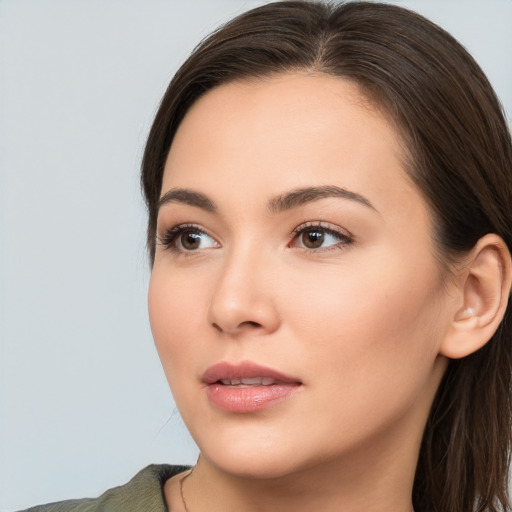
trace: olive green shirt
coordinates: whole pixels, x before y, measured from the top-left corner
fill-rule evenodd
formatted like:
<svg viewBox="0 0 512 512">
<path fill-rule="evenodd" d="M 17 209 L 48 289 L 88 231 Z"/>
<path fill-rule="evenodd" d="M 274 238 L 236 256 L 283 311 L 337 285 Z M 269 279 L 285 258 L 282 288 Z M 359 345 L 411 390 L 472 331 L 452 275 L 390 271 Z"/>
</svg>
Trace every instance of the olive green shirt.
<svg viewBox="0 0 512 512">
<path fill-rule="evenodd" d="M 151 465 L 143 469 L 126 484 L 109 490 L 97 498 L 89 498 L 65 501 L 29 508 L 24 512 L 169 512 L 164 499 L 163 486 L 169 478 L 189 468 L 185 466 L 172 466 L 163 464 L 161 465 Z"/>
</svg>

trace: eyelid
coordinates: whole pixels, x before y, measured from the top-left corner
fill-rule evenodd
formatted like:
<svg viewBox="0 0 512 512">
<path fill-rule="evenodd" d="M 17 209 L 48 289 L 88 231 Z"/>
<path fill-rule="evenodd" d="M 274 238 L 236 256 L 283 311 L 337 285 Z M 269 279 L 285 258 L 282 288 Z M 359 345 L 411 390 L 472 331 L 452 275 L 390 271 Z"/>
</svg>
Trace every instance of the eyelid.
<svg viewBox="0 0 512 512">
<path fill-rule="evenodd" d="M 323 248 L 312 249 L 303 247 L 298 248 L 311 252 L 317 253 L 332 250 L 340 249 L 354 242 L 354 236 L 345 229 L 333 225 L 324 221 L 307 221 L 296 227 L 291 234 L 289 243 L 291 243 L 303 233 L 316 229 L 331 235 L 339 239 L 339 242 L 330 246 Z"/>
<path fill-rule="evenodd" d="M 353 239 L 354 237 L 349 231 L 340 227 L 324 221 L 305 221 L 294 229 L 292 233 L 292 237 L 297 234 L 305 231 L 311 229 L 317 228 L 341 237 L 349 239 Z"/>
<path fill-rule="evenodd" d="M 210 234 L 207 229 L 203 228 L 201 225 L 192 223 L 181 223 L 162 230 L 163 233 L 157 233 L 157 243 L 161 245 L 165 249 L 180 255 L 186 255 L 190 256 L 206 249 L 188 250 L 180 249 L 175 244 L 177 239 L 183 232 L 190 231 L 204 234 L 215 242 L 219 248 L 220 244 L 216 238 L 216 237 Z"/>
</svg>

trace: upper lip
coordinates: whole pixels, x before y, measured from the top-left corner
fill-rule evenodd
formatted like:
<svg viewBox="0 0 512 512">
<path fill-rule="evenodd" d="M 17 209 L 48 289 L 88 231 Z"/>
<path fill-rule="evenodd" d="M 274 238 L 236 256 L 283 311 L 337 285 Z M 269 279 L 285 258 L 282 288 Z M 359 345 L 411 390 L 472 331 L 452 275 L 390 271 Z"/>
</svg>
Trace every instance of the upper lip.
<svg viewBox="0 0 512 512">
<path fill-rule="evenodd" d="M 300 379 L 290 376 L 284 374 L 271 368 L 260 365 L 250 361 L 243 361 L 239 363 L 221 362 L 209 367 L 204 373 L 202 379 L 207 384 L 211 384 L 226 379 L 234 379 L 255 378 L 259 377 L 272 379 L 278 383 L 301 383 Z"/>
</svg>

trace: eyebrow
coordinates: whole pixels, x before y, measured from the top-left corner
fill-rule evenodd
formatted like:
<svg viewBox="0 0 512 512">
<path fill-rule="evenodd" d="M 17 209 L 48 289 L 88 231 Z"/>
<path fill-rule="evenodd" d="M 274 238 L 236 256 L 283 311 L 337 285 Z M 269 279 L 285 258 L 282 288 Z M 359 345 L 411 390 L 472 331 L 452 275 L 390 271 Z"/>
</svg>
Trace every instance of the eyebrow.
<svg viewBox="0 0 512 512">
<path fill-rule="evenodd" d="M 270 212 L 277 213 L 296 208 L 302 205 L 322 199 L 332 197 L 350 200 L 358 203 L 375 211 L 378 211 L 367 198 L 360 194 L 335 186 L 330 185 L 318 187 L 307 187 L 295 189 L 285 194 L 279 195 L 269 200 L 267 207 Z M 182 188 L 173 188 L 165 193 L 160 199 L 158 203 L 158 209 L 169 203 L 180 203 L 199 208 L 208 212 L 213 213 L 217 212 L 217 208 L 213 201 L 206 196 L 205 194 Z"/>
<path fill-rule="evenodd" d="M 307 203 L 330 197 L 340 198 L 358 202 L 364 206 L 376 211 L 376 209 L 368 199 L 360 194 L 335 186 L 330 185 L 328 186 L 299 188 L 278 196 L 270 200 L 268 204 L 268 209 L 274 213 L 292 209 Z"/>
<path fill-rule="evenodd" d="M 215 205 L 205 194 L 182 188 L 175 188 L 166 192 L 159 200 L 158 205 L 158 209 L 169 203 L 179 203 L 184 204 L 202 209 L 208 212 L 214 213 L 218 210 Z"/>
</svg>

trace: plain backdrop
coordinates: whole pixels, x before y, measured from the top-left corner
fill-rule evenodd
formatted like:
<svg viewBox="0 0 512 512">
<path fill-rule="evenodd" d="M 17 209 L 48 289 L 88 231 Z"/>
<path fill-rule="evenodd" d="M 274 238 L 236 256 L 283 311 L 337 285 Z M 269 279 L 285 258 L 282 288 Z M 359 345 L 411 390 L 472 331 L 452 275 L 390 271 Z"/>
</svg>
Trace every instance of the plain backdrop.
<svg viewBox="0 0 512 512">
<path fill-rule="evenodd" d="M 107 488 L 123 483 L 150 462 L 193 463 L 198 453 L 178 416 L 153 345 L 145 307 L 149 272 L 144 245 L 145 213 L 137 179 L 144 141 L 158 102 L 173 72 L 205 34 L 235 14 L 264 2 L 245 0 L 0 0 L 0 511 L 68 498 L 96 496 Z M 394 2 L 417 10 L 449 30 L 471 51 L 489 76 L 511 117 L 512 110 L 512 0 L 412 0 Z"/>
</svg>

